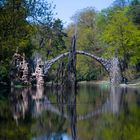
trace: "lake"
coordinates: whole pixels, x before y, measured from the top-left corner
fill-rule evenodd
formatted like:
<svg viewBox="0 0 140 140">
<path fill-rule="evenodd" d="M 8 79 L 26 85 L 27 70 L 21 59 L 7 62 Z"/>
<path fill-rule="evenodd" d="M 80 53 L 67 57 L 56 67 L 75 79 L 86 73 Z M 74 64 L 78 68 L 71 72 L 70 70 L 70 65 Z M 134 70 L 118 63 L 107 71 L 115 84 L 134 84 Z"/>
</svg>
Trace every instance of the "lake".
<svg viewBox="0 0 140 140">
<path fill-rule="evenodd" d="M 0 92 L 0 140 L 140 140 L 140 88 L 116 87 L 110 87 L 107 83 L 99 84 L 88 83 L 79 84 L 76 91 L 68 90 L 63 90 L 59 88 L 55 89 L 50 87 L 19 88 L 3 89 Z"/>
</svg>

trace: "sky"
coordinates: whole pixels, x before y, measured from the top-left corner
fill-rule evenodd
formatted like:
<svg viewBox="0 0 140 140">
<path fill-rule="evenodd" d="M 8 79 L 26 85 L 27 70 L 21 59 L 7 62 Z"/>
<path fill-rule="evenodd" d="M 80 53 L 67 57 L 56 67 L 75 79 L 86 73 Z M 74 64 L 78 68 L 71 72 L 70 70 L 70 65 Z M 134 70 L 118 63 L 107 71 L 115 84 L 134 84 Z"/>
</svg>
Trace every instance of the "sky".
<svg viewBox="0 0 140 140">
<path fill-rule="evenodd" d="M 107 7 L 111 5 L 114 0 L 47 0 L 50 2 L 54 2 L 52 3 L 56 5 L 56 7 L 55 12 L 57 13 L 56 17 L 60 18 L 63 22 L 65 26 L 67 25 L 71 22 L 70 18 L 76 13 L 76 11 L 83 9 L 87 7 L 93 7 L 96 9 L 94 10 L 100 11 L 102 9 Z"/>
</svg>

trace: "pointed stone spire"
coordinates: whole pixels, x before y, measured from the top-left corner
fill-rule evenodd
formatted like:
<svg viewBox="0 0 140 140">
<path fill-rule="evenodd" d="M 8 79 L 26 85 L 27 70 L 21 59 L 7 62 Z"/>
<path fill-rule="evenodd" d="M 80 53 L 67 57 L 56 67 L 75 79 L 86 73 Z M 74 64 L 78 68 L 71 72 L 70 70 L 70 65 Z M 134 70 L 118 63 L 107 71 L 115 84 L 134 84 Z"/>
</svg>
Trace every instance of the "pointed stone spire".
<svg viewBox="0 0 140 140">
<path fill-rule="evenodd" d="M 28 64 L 25 59 L 25 54 L 22 55 L 18 53 L 18 49 L 17 49 L 13 56 L 10 67 L 10 74 L 11 86 L 13 86 L 17 84 L 29 85 L 30 84 L 29 79 L 29 73 Z"/>
<path fill-rule="evenodd" d="M 23 52 L 23 61 L 21 63 L 21 69 L 23 76 L 22 74 L 21 80 L 22 80 L 24 84 L 29 84 L 29 73 L 28 64 L 25 59 L 25 55 Z"/>
<path fill-rule="evenodd" d="M 41 59 L 38 59 L 37 64 L 35 71 L 35 72 L 36 73 L 32 74 L 36 76 L 36 84 L 37 86 L 44 85 L 44 80 L 43 67 L 44 65 Z"/>
</svg>

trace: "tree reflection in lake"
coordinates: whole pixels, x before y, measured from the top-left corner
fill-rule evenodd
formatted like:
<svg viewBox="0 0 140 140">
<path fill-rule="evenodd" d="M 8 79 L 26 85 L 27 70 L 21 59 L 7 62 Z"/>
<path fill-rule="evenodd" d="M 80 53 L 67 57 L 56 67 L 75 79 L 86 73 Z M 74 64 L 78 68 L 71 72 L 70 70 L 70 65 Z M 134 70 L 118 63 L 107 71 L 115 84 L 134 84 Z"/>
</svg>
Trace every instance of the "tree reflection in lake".
<svg viewBox="0 0 140 140">
<path fill-rule="evenodd" d="M 115 88 L 111 89 L 112 92 L 111 93 L 112 95 L 110 96 L 112 100 L 111 106 L 112 110 L 113 113 L 109 112 L 104 113 L 100 118 L 98 121 L 97 129 L 96 130 L 95 139 L 100 140 L 139 140 L 140 138 L 140 103 L 139 105 L 140 97 L 140 92 L 139 90 L 134 88 L 134 89 L 123 87 L 119 89 L 119 90 Z M 115 116 L 114 114 L 115 112 Z"/>
<path fill-rule="evenodd" d="M 11 89 L 11 97 L 10 95 L 11 99 L 11 108 L 13 116 L 13 117 L 18 125 L 18 119 L 22 117 L 23 117 L 23 119 L 25 118 L 25 114 L 28 110 L 29 104 L 29 98 L 28 100 L 29 96 L 29 88 L 20 89 L 16 89 L 16 90 L 12 88 Z"/>
<path fill-rule="evenodd" d="M 105 139 L 110 140 L 118 140 L 122 139 L 126 140 L 131 138 L 131 140 L 139 139 L 140 121 L 139 119 L 140 115 L 140 111 L 139 107 L 140 103 L 140 93 L 139 89 L 121 88 L 114 87 L 110 87 L 110 95 L 109 93 L 109 88 L 102 88 L 97 85 L 80 85 L 77 94 L 73 91 L 69 90 L 67 91 L 63 91 L 59 89 L 55 91 L 50 89 L 41 87 L 33 88 L 16 88 L 11 90 L 10 102 L 0 97 L 0 137 L 3 140 L 16 140 L 20 138 L 22 140 L 31 140 L 29 139 L 37 140 L 52 139 L 57 140 L 61 139 L 68 140 L 92 140 L 90 139 L 103 140 Z M 17 121 L 13 121 L 14 118 Z"/>
</svg>

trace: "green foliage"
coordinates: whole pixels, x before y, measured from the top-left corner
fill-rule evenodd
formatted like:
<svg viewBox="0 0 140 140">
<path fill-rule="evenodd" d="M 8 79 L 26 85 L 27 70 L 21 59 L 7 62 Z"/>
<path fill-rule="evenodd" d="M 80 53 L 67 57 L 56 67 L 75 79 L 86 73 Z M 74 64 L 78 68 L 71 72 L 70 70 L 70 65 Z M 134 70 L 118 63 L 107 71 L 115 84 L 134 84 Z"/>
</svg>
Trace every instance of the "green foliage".
<svg viewBox="0 0 140 140">
<path fill-rule="evenodd" d="M 122 8 L 128 5 L 129 4 L 129 0 L 114 0 L 113 5 L 115 7 L 122 7 Z"/>
<path fill-rule="evenodd" d="M 22 48 L 26 47 L 27 42 L 28 44 L 28 39 L 32 30 L 31 25 L 28 24 L 26 20 L 27 14 L 26 16 L 26 11 L 25 7 L 22 6 L 22 1 L 19 0 L 14 2 L 15 1 L 7 0 L 5 5 L 0 9 L 0 17 L 1 15 L 0 27 L 1 31 L 0 32 L 0 42 L 2 46 L 1 51 L 3 56 L 5 55 L 4 52 L 9 55 L 11 56 L 17 47 Z"/>
<path fill-rule="evenodd" d="M 29 43 L 30 40 L 29 39 L 33 32 L 32 24 L 31 26 L 26 20 L 27 14 L 27 10 L 25 6 L 24 5 L 24 1 L 20 0 L 15 1 L 11 0 L 5 0 L 5 1 L 4 5 L 0 7 L 0 18 L 1 16 L 0 25 L 0 61 L 2 69 L 1 70 L 0 76 L 1 78 L 6 77 L 8 76 L 9 66 L 9 64 L 13 54 L 18 47 L 19 49 L 20 50 L 18 51 L 23 52 L 26 47 Z"/>
<path fill-rule="evenodd" d="M 132 0 L 131 4 L 130 5 L 129 12 L 128 10 L 128 15 L 131 15 L 132 17 L 133 22 L 139 27 L 140 30 L 140 1 L 138 0 Z"/>
<path fill-rule="evenodd" d="M 137 28 L 132 22 L 126 15 L 125 10 L 123 11 L 117 10 L 116 13 L 113 14 L 111 19 L 106 27 L 105 31 L 103 32 L 102 37 L 103 41 L 108 45 L 108 49 L 106 55 L 109 57 L 113 56 L 115 52 L 115 50 L 117 50 L 119 55 L 120 59 L 125 59 L 126 62 L 130 61 L 131 63 L 136 64 L 140 59 L 138 54 L 137 53 L 140 48 L 140 40 L 139 35 L 140 37 L 140 32 Z"/>
<path fill-rule="evenodd" d="M 7 70 L 4 66 L 0 65 L 0 79 L 1 77 L 0 81 L 3 81 L 1 80 L 7 76 Z"/>
<path fill-rule="evenodd" d="M 35 51 L 36 52 L 40 53 L 44 59 L 54 56 L 61 52 L 61 51 L 65 49 L 65 45 L 64 38 L 66 35 L 63 31 L 63 24 L 61 20 L 59 19 L 55 19 L 53 9 L 54 11 L 55 7 L 52 3 L 50 3 L 44 0 L 37 0 L 29 6 L 30 8 L 28 20 L 29 21 L 32 23 L 35 28 L 35 34 L 33 35 L 31 40 L 34 45 L 36 46 Z"/>
<path fill-rule="evenodd" d="M 51 21 L 51 25 L 45 24 L 40 24 L 36 26 L 36 34 L 32 39 L 33 43 L 37 45 L 36 50 L 43 56 L 41 57 L 45 59 L 48 58 L 53 57 L 61 53 L 66 48 L 64 38 L 65 40 L 66 35 L 63 30 L 64 30 L 63 27 L 62 21 L 60 19 L 56 19 L 56 20 Z"/>
<path fill-rule="evenodd" d="M 139 5 L 140 4 L 140 0 L 132 0 L 130 4 L 132 6 Z"/>
<path fill-rule="evenodd" d="M 140 58 L 140 40 L 139 15 L 139 3 L 133 1 L 128 3 L 125 1 L 117 0 L 114 4 L 113 6 L 103 10 L 97 14 L 96 19 L 97 28 L 99 33 L 99 38 L 101 42 L 100 45 L 104 48 L 103 55 L 105 57 L 111 58 L 112 56 L 113 58 L 116 53 L 118 55 L 121 63 L 120 67 L 121 65 L 122 74 L 127 75 L 128 72 L 130 68 L 133 71 L 135 71 L 135 65 L 139 64 Z M 135 78 L 137 74 L 136 75 L 137 71 L 133 76 L 131 76 Z M 131 79 L 130 76 L 126 76 L 129 79 Z M 123 4 L 123 2 L 125 3 L 127 4 Z"/>
<path fill-rule="evenodd" d="M 135 77 L 137 74 L 136 70 L 131 68 L 127 69 L 123 72 L 124 77 L 125 77 L 130 81 L 134 79 L 135 79 Z"/>
</svg>

